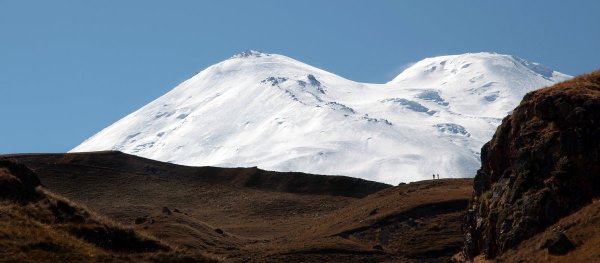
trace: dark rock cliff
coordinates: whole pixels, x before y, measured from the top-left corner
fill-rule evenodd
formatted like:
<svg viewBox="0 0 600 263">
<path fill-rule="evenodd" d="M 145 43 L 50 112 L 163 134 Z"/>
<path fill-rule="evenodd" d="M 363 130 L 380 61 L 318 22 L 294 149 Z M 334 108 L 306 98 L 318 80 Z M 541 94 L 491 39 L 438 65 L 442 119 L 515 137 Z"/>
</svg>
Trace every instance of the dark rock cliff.
<svg viewBox="0 0 600 263">
<path fill-rule="evenodd" d="M 506 117 L 498 128 L 492 140 L 483 146 L 481 155 L 482 165 L 475 178 L 474 185 L 474 193 L 463 226 L 465 237 L 465 253 L 467 257 L 472 258 L 483 253 L 488 258 L 492 258 L 536 234 L 561 218 L 575 211 L 595 198 L 600 196 L 600 70 L 596 72 L 532 92 L 526 95 L 511 116 Z"/>
</svg>

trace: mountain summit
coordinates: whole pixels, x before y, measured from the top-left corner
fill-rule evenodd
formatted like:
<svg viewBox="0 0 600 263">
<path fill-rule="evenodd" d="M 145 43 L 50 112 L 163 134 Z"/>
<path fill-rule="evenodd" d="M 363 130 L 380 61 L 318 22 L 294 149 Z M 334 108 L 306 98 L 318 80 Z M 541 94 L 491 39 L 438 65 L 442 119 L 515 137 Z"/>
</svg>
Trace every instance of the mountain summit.
<svg viewBox="0 0 600 263">
<path fill-rule="evenodd" d="M 570 77 L 535 63 L 511 56 L 491 53 L 476 53 L 428 58 L 414 64 L 387 84 L 358 83 L 281 55 L 246 51 L 208 68 L 182 83 L 166 94 L 101 131 L 72 150 L 72 152 L 107 150 L 117 150 L 153 159 L 187 165 L 202 166 L 206 165 L 227 167 L 254 166 L 270 170 L 345 175 L 394 184 L 430 178 L 433 173 L 446 177 L 472 177 L 480 166 L 479 157 L 481 146 L 490 139 L 503 118 L 515 107 L 527 92 L 564 80 Z"/>
</svg>

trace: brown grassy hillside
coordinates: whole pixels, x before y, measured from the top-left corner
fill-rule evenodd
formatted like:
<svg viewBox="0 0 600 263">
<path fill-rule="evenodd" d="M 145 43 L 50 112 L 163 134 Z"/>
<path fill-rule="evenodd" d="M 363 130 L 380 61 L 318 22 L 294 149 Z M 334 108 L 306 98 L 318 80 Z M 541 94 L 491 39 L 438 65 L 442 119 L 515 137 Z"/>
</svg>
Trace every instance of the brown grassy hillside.
<svg viewBox="0 0 600 263">
<path fill-rule="evenodd" d="M 187 251 L 201 251 L 228 261 L 237 262 L 423 262 L 445 262 L 461 248 L 460 222 L 471 192 L 472 179 L 425 181 L 396 187 L 352 178 L 286 173 L 265 172 L 255 168 L 230 169 L 206 167 L 188 167 L 159 162 L 114 152 L 81 154 L 29 155 L 9 156 L 33 168 L 46 187 L 79 202 L 108 217 Z"/>
<path fill-rule="evenodd" d="M 182 252 L 163 242 L 140 233 L 131 228 L 126 227 L 90 212 L 78 205 L 39 186 L 39 181 L 36 175 L 24 166 L 5 160 L 0 160 L 0 219 L 0 261 L 5 262 L 162 262 L 182 262 L 186 261 L 205 262 L 210 262 L 214 261 L 198 253 Z"/>
</svg>

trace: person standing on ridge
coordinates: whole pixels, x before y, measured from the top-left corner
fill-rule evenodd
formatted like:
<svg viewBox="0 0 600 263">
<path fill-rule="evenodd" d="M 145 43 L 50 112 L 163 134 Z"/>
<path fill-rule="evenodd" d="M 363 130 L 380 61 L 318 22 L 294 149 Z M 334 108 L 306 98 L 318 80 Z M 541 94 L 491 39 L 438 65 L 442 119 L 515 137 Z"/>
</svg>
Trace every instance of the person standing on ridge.
<svg viewBox="0 0 600 263">
<path fill-rule="evenodd" d="M 438 173 L 437 175 L 437 179 L 441 179 L 439 178 L 440 176 Z"/>
<path fill-rule="evenodd" d="M 435 174 L 433 174 L 433 180 L 435 180 Z"/>
</svg>

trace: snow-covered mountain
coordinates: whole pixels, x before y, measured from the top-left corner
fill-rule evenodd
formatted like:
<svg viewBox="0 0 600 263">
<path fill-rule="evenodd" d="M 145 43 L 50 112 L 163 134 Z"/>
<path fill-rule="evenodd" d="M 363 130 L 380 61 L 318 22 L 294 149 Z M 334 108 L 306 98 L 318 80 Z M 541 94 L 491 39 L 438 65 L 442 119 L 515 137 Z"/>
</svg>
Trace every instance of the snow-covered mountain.
<svg viewBox="0 0 600 263">
<path fill-rule="evenodd" d="M 490 139 L 499 123 L 518 103 L 525 93 L 571 77 L 534 63 L 511 56 L 491 53 L 476 53 L 428 58 L 414 64 L 390 82 L 383 84 L 358 83 L 281 55 L 247 51 L 209 67 L 161 97 L 106 128 L 76 147 L 71 152 L 106 150 L 117 150 L 153 159 L 187 165 L 202 166 L 206 165 L 227 167 L 254 166 L 269 170 L 345 175 L 394 184 L 431 178 L 431 174 L 438 173 L 443 177 L 473 177 L 479 166 L 479 152 L 482 145 Z"/>
</svg>

